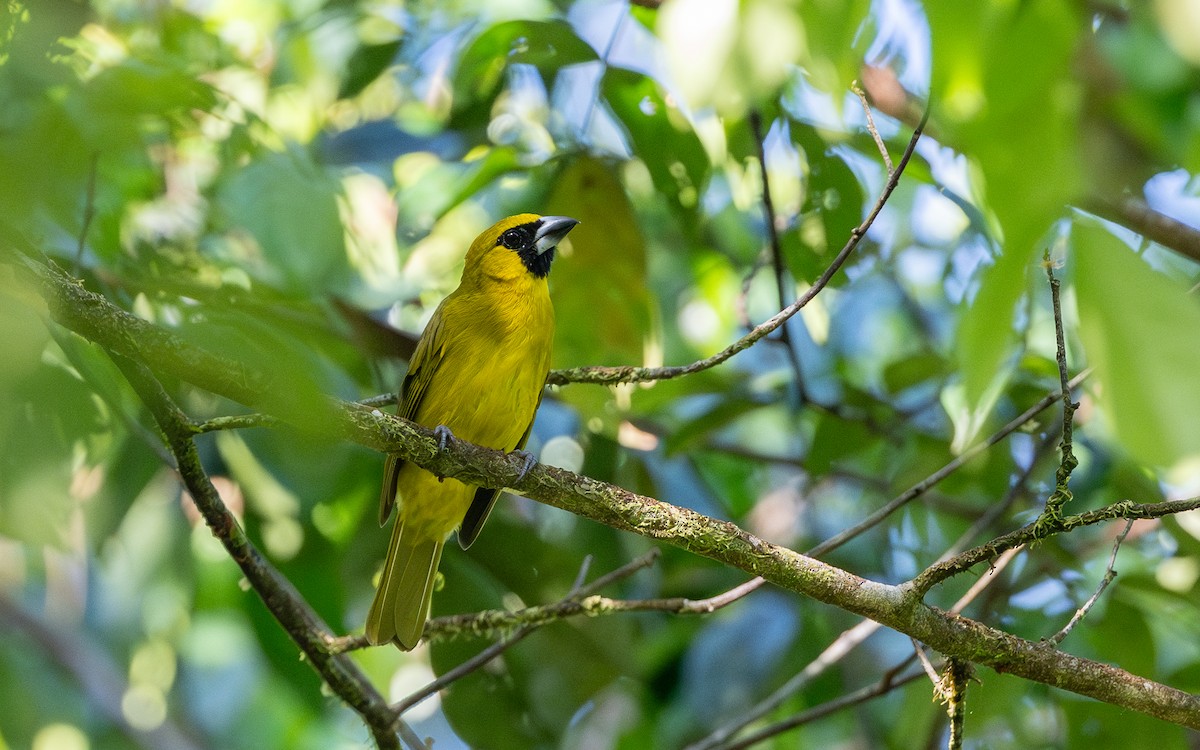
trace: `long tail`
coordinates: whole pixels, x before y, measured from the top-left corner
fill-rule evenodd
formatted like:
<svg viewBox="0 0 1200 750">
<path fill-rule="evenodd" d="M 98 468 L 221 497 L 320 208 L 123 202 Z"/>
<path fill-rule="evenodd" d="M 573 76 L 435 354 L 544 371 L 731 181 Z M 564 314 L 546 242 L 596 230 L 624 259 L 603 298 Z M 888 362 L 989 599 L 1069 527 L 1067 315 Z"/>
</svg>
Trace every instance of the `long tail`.
<svg viewBox="0 0 1200 750">
<path fill-rule="evenodd" d="M 405 529 L 403 514 L 395 521 L 383 573 L 366 622 L 366 636 L 371 643 L 377 645 L 394 641 L 404 650 L 411 650 L 420 640 L 427 620 L 435 578 L 443 547 L 443 540 L 435 541 Z"/>
</svg>

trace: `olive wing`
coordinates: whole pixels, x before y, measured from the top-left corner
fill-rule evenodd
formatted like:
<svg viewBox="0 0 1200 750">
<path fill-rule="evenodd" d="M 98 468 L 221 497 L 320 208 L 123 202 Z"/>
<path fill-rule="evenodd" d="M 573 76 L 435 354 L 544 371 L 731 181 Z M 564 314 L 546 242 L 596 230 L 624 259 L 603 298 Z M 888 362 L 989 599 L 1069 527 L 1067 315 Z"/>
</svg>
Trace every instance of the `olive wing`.
<svg viewBox="0 0 1200 750">
<path fill-rule="evenodd" d="M 445 358 L 445 337 L 442 323 L 443 309 L 439 306 L 419 340 L 401 387 L 397 413 L 402 418 L 414 421 L 428 388 Z M 381 526 L 385 524 L 394 507 L 398 476 L 406 461 L 398 456 L 390 454 L 386 460 L 383 484 L 381 488 L 379 521 Z"/>
</svg>

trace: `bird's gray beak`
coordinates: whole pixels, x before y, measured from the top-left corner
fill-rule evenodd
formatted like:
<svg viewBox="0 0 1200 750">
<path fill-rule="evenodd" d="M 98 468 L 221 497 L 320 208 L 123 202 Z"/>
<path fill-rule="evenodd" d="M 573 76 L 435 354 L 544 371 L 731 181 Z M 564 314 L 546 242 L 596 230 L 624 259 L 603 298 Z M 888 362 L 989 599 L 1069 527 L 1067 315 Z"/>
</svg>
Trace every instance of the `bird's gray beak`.
<svg viewBox="0 0 1200 750">
<path fill-rule="evenodd" d="M 561 240 L 580 222 L 572 218 L 561 216 L 545 216 L 541 218 L 539 227 L 535 234 L 534 243 L 538 256 L 556 247 Z"/>
</svg>

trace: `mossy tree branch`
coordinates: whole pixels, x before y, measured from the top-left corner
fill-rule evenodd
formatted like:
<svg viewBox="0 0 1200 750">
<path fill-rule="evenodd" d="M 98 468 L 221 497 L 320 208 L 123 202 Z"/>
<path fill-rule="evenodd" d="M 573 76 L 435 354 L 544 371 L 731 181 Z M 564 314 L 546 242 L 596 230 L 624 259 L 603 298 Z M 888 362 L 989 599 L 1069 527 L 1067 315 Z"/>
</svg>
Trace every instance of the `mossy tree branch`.
<svg viewBox="0 0 1200 750">
<path fill-rule="evenodd" d="M 565 470 L 537 465 L 519 480 L 522 460 L 456 440 L 440 453 L 431 431 L 373 408 L 329 399 L 325 405 L 326 429 L 356 443 L 405 458 L 434 473 L 482 486 L 507 486 L 531 498 L 617 528 L 662 541 L 762 577 L 780 587 L 863 616 L 915 638 L 942 653 L 1194 728 L 1200 728 L 1200 698 L 1111 666 L 1063 653 L 1049 644 L 1029 641 L 922 603 L 920 594 L 929 587 L 930 570 L 914 583 L 896 586 L 875 582 L 763 540 L 734 525 Z M 113 306 L 47 264 L 23 258 L 19 264 L 41 292 L 55 321 L 113 352 L 145 363 L 150 369 L 178 377 L 293 423 L 311 425 L 311 412 L 301 417 L 279 396 L 268 391 L 272 378 L 213 356 Z M 1151 518 L 1200 507 L 1200 500 L 1149 505 L 1126 502 L 1064 518 L 1061 531 L 1114 518 Z M 1037 538 L 1030 527 L 997 540 L 1000 547 Z M 994 543 L 976 555 L 980 561 L 1001 551 Z"/>
<path fill-rule="evenodd" d="M 249 539 L 223 501 L 204 470 L 194 441 L 195 429 L 184 413 L 180 411 L 145 365 L 120 355 L 113 355 L 114 360 L 154 417 L 176 462 L 180 477 L 205 521 L 275 618 L 283 627 L 330 689 L 363 718 L 380 749 L 399 748 L 398 730 L 413 748 L 424 745 L 399 718 L 362 672 L 348 657 L 330 652 L 328 645 L 334 634 L 288 580 L 270 565 Z"/>
</svg>

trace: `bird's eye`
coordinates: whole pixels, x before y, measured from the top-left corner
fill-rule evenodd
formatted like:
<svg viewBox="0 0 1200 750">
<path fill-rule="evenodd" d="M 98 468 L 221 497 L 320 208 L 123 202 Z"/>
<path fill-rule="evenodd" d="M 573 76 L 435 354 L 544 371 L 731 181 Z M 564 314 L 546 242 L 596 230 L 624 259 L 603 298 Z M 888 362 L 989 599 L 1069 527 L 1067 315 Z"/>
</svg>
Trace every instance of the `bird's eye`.
<svg viewBox="0 0 1200 750">
<path fill-rule="evenodd" d="M 501 236 L 500 241 L 507 249 L 518 249 L 528 244 L 528 233 L 520 228 L 506 230 Z"/>
</svg>

